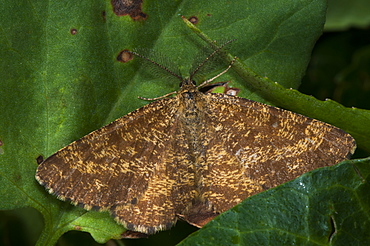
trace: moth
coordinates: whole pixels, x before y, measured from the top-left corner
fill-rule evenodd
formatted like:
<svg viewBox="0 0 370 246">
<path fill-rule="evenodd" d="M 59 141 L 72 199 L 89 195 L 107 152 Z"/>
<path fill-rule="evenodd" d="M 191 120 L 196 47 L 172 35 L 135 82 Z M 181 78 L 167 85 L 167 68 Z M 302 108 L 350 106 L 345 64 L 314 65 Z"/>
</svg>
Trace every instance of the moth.
<svg viewBox="0 0 370 246">
<path fill-rule="evenodd" d="M 131 51 L 124 52 L 138 56 L 163 69 L 181 82 L 180 88 L 172 98 L 170 93 L 148 104 L 87 135 L 63 148 L 38 165 L 36 176 L 37 181 L 61 200 L 67 200 L 88 210 L 93 208 L 110 211 L 115 220 L 130 230 L 150 234 L 171 228 L 179 218 L 183 219 L 196 226 L 201 227 L 216 216 L 239 203 L 247 197 L 289 181 L 304 173 L 320 167 L 333 165 L 350 157 L 355 148 L 355 141 L 351 136 L 342 130 L 330 125 L 295 113 L 232 95 L 212 93 L 204 93 L 199 90 L 228 70 L 232 65 L 218 75 L 196 86 L 194 79 L 197 72 L 221 50 L 223 46 L 213 52 L 185 78 L 148 58 Z"/>
</svg>

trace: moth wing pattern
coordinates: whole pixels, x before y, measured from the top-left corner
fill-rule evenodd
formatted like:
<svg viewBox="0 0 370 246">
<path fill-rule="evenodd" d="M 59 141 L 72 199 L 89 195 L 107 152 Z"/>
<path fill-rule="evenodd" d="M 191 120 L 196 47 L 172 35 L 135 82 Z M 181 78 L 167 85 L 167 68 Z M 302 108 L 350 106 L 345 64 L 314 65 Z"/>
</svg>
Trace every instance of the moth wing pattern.
<svg viewBox="0 0 370 246">
<path fill-rule="evenodd" d="M 206 156 L 207 170 L 203 184 L 204 196 L 215 213 L 223 212 L 237 204 L 247 197 L 294 179 L 302 174 L 320 167 L 333 165 L 349 158 L 354 152 L 356 145 L 354 139 L 344 131 L 328 124 L 288 111 L 239 97 L 211 93 L 205 95 L 207 120 L 206 124 L 212 133 L 207 148 Z"/>
<path fill-rule="evenodd" d="M 97 130 L 74 142 L 60 150 L 40 164 L 37 171 L 36 178 L 50 193 L 57 195 L 60 200 L 69 200 L 76 205 L 81 205 L 86 209 L 110 210 L 118 222 L 124 225 L 129 229 L 149 234 L 171 227 L 176 221 L 176 214 L 190 203 L 193 186 L 192 170 L 188 168 L 188 163 L 184 159 L 186 150 L 176 145 L 183 144 L 175 138 L 175 131 L 179 130 L 176 126 L 176 101 L 170 98 L 153 102 Z M 184 180 L 184 172 L 188 174 Z M 177 196 L 179 193 L 188 195 Z"/>
</svg>

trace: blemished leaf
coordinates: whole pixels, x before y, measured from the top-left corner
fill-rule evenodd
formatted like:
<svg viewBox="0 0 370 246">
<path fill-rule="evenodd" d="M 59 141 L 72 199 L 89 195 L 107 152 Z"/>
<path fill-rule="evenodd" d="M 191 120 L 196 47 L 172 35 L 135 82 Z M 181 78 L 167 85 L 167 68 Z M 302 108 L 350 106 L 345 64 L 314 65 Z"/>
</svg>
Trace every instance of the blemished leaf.
<svg viewBox="0 0 370 246">
<path fill-rule="evenodd" d="M 146 67 L 137 59 L 124 63 L 118 62 L 117 57 L 122 50 L 140 48 L 159 51 L 176 63 L 185 76 L 197 55 L 207 44 L 195 36 L 182 22 L 180 16 L 197 17 L 199 21 L 197 27 L 215 40 L 237 39 L 230 48 L 230 53 L 237 55 L 242 62 L 261 77 L 266 77 L 288 88 L 298 88 L 309 60 L 312 47 L 321 33 L 325 15 L 325 0 L 296 0 L 274 1 L 263 0 L 243 1 L 144 1 L 142 11 L 147 15 L 146 19 L 133 20 L 129 15 L 117 16 L 114 12 L 110 1 L 16 1 L 4 0 L 0 4 L 2 10 L 0 44 L 1 65 L 0 106 L 0 209 L 6 210 L 30 206 L 41 212 L 45 221 L 45 227 L 39 239 L 38 245 L 54 245 L 61 235 L 70 230 L 88 231 L 97 242 L 104 242 L 111 238 L 118 238 L 125 229 L 114 221 L 108 213 L 90 212 L 61 201 L 46 192 L 37 182 L 34 177 L 39 156 L 46 158 L 63 146 L 148 103 L 136 97 L 157 97 L 178 89 L 178 83 L 146 74 Z M 263 98 L 233 71 L 220 78 L 220 81 L 232 80 L 230 85 L 241 89 L 239 96 L 273 104 L 287 99 L 282 95 L 272 95 L 270 99 Z M 300 104 L 309 106 L 313 102 L 302 100 Z M 339 108 L 334 104 L 327 109 Z M 293 97 L 300 93 L 292 92 Z"/>
</svg>

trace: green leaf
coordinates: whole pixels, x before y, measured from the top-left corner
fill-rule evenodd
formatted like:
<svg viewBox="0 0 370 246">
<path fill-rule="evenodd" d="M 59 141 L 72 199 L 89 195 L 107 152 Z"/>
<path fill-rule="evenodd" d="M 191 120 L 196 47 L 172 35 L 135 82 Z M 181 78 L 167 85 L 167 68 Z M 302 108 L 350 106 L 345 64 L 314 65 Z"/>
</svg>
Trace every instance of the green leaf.
<svg viewBox="0 0 370 246">
<path fill-rule="evenodd" d="M 190 236 L 179 245 L 296 245 L 370 245 L 370 239 L 369 229 L 370 225 L 370 211 L 368 190 L 370 189 L 370 159 L 343 162 L 334 166 L 317 169 L 305 174 L 294 180 L 247 199 L 210 222 L 201 229 Z"/>
<path fill-rule="evenodd" d="M 352 27 L 357 28 L 365 28 L 369 26 L 370 22 L 370 2 L 367 0 L 354 0 L 350 1 L 342 0 L 328 0 L 328 7 L 327 20 L 325 26 L 325 31 L 333 31 L 344 30 Z"/>
<path fill-rule="evenodd" d="M 28 206 L 36 208 L 44 216 L 45 227 L 37 244 L 44 245 L 54 244 L 62 234 L 70 230 L 88 231 L 98 242 L 104 242 L 111 238 L 118 238 L 125 228 L 116 224 L 108 213 L 89 212 L 61 201 L 50 195 L 34 179 L 38 156 L 47 157 L 62 147 L 119 117 L 146 104 L 146 101 L 138 100 L 137 96 L 156 97 L 178 89 L 178 83 L 148 76 L 146 68 L 136 59 L 127 63 L 119 63 L 116 58 L 122 50 L 137 48 L 152 49 L 163 53 L 176 63 L 185 75 L 199 52 L 206 44 L 195 36 L 182 22 L 180 16 L 190 17 L 195 15 L 199 20 L 198 27 L 213 39 L 220 40 L 237 39 L 229 51 L 239 57 L 241 61 L 262 78 L 267 77 L 287 87 L 297 88 L 306 68 L 313 45 L 321 33 L 325 15 L 325 0 L 288 0 L 282 1 L 254 0 L 247 3 L 241 0 L 229 2 L 219 1 L 200 2 L 196 1 L 144 1 L 143 12 L 148 15 L 146 20 L 133 20 L 128 16 L 118 16 L 113 12 L 110 1 L 39 1 L 33 2 L 21 0 L 17 1 L 4 0 L 0 4 L 3 14 L 1 19 L 0 52 L 1 59 L 0 116 L 0 186 L 0 209 L 13 209 Z M 303 97 L 295 92 L 287 92 L 287 96 L 278 93 L 266 98 L 236 74 L 232 72 L 222 77 L 219 81 L 232 80 L 231 85 L 241 89 L 240 96 L 275 104 L 275 101 L 284 101 L 290 97 Z M 299 99 L 301 105 L 309 106 L 312 102 Z M 338 105 L 330 104 L 329 109 L 335 109 Z"/>
</svg>

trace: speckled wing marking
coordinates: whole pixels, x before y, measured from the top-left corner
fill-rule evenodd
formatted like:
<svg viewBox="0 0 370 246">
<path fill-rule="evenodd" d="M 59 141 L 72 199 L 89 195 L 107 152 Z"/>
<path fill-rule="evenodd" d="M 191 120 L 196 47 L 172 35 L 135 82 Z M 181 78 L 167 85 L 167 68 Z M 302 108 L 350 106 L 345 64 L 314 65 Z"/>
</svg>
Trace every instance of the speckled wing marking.
<svg viewBox="0 0 370 246">
<path fill-rule="evenodd" d="M 36 177 L 40 184 L 44 185 L 50 193 L 56 194 L 60 200 L 70 200 L 74 205 L 81 204 L 86 209 L 96 208 L 102 210 L 110 210 L 118 222 L 124 225 L 129 229 L 149 234 L 171 227 L 176 221 L 176 214 L 189 206 L 194 195 L 194 171 L 188 163 L 185 143 L 181 139 L 183 132 L 177 127 L 176 112 L 178 108 L 177 101 L 173 99 L 165 99 L 149 104 L 70 144 L 45 160 L 38 168 Z"/>
<path fill-rule="evenodd" d="M 117 221 L 131 230 L 151 234 L 157 231 L 170 228 L 179 216 L 195 226 L 202 226 L 218 214 L 232 207 L 251 195 L 291 180 L 306 172 L 316 168 L 335 164 L 349 157 L 354 151 L 355 143 L 352 137 L 340 129 L 304 116 L 245 99 L 224 94 L 204 94 L 198 91 L 190 79 L 183 81 L 182 86 L 176 97 L 159 100 L 137 110 L 63 148 L 40 164 L 36 176 L 37 180 L 60 199 L 83 205 L 87 209 L 96 208 L 110 211 Z"/>
<path fill-rule="evenodd" d="M 208 136 L 210 137 L 205 156 L 206 170 L 203 180 L 203 198 L 206 202 L 204 207 L 208 207 L 209 211 L 213 211 L 215 215 L 232 207 L 246 198 L 252 195 L 281 184 L 298 177 L 304 173 L 320 167 L 333 165 L 350 157 L 353 153 L 356 145 L 354 139 L 342 130 L 325 123 L 291 112 L 242 98 L 219 94 L 204 94 L 204 100 L 205 124 L 209 130 Z M 191 224 L 198 224 L 197 217 L 192 211 L 184 216 Z"/>
</svg>

